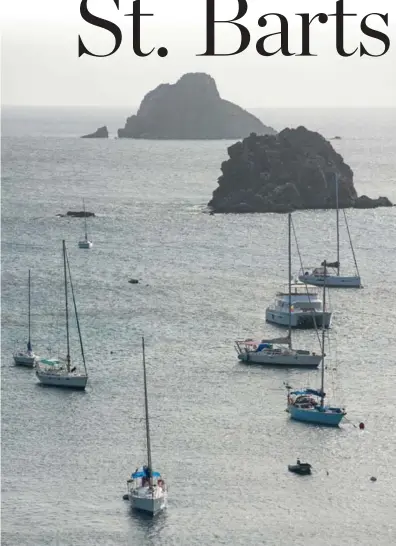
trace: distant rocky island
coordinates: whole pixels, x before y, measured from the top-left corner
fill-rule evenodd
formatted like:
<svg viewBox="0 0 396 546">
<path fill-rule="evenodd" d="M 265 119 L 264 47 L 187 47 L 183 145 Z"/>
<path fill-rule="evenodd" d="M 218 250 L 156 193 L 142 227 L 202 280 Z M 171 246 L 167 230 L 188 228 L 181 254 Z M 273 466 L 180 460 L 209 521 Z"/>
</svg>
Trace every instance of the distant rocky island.
<svg viewBox="0 0 396 546">
<path fill-rule="evenodd" d="M 202 139 L 232 139 L 243 138 L 254 132 L 261 135 L 277 133 L 274 129 L 266 126 L 256 117 L 242 108 L 220 97 L 215 81 L 212 77 L 204 73 L 186 73 L 174 84 L 161 84 L 145 96 L 136 115 L 130 116 L 127 120 L 124 128 L 118 130 L 118 138 L 151 139 L 195 140 Z"/>
<path fill-rule="evenodd" d="M 84 135 L 80 138 L 108 138 L 109 134 L 108 131 L 107 126 L 103 126 L 103 127 L 98 128 L 95 132 L 90 134 Z"/>
<path fill-rule="evenodd" d="M 358 197 L 353 181 L 353 171 L 322 135 L 300 126 L 296 129 L 287 128 L 275 135 L 260 136 L 254 133 L 242 141 L 237 142 L 228 148 L 229 159 L 223 162 L 221 166 L 222 175 L 218 179 L 218 188 L 213 192 L 213 196 L 208 205 L 211 211 L 217 213 L 277 212 L 282 213 L 305 209 L 330 209 L 336 207 L 336 191 L 335 178 L 338 174 L 339 186 L 339 208 L 373 208 L 393 205 L 387 197 L 372 199 L 364 195 Z"/>
</svg>

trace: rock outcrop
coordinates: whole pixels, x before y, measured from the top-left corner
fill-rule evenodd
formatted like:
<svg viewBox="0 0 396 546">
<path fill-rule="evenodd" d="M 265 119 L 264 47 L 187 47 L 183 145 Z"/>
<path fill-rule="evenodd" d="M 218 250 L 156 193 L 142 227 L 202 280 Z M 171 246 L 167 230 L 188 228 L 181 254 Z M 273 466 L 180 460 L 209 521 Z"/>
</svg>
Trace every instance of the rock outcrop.
<svg viewBox="0 0 396 546">
<path fill-rule="evenodd" d="M 109 134 L 108 131 L 107 126 L 103 126 L 103 127 L 98 128 L 95 132 L 90 134 L 84 135 L 80 138 L 108 138 Z"/>
<path fill-rule="evenodd" d="M 353 182 L 353 172 L 340 155 L 335 151 L 330 142 L 318 133 L 310 131 L 301 126 L 296 129 L 287 128 L 276 135 L 257 136 L 253 133 L 242 141 L 237 142 L 228 148 L 229 159 L 221 164 L 222 175 L 218 179 L 219 187 L 213 192 L 213 196 L 208 205 L 213 212 L 276 212 L 283 213 L 301 209 L 328 209 L 336 207 L 336 176 L 338 176 L 339 186 L 338 196 L 340 208 L 372 208 L 382 206 L 393 206 L 388 198 L 371 199 L 366 196 L 358 197 Z"/>
<path fill-rule="evenodd" d="M 65 214 L 67 215 L 59 215 L 61 216 L 74 217 L 83 218 L 84 216 L 87 217 L 95 217 L 95 213 L 86 211 L 69 211 Z"/>
<path fill-rule="evenodd" d="M 362 195 L 356 199 L 353 205 L 354 208 L 366 209 L 382 207 L 389 207 L 393 206 L 390 200 L 386 197 L 380 197 L 376 199 L 370 198 L 366 195 Z"/>
<path fill-rule="evenodd" d="M 266 126 L 256 117 L 240 107 L 220 97 L 215 81 L 212 77 L 204 73 L 189 73 L 184 75 L 174 84 L 161 84 L 145 96 L 136 115 L 129 117 L 124 128 L 118 130 L 118 138 L 191 140 L 200 139 L 230 139 L 243 138 L 253 132 L 260 134 L 275 134 L 274 129 Z"/>
</svg>

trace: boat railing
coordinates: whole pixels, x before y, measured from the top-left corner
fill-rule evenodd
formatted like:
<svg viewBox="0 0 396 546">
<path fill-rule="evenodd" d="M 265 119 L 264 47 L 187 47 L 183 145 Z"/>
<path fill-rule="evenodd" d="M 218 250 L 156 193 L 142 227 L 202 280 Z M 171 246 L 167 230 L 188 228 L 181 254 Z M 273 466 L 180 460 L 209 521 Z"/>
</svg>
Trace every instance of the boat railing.
<svg viewBox="0 0 396 546">
<path fill-rule="evenodd" d="M 306 289 L 306 285 L 304 285 L 304 289 L 301 285 L 296 289 L 292 290 L 291 293 L 283 291 L 276 292 L 276 296 L 281 297 L 292 297 L 297 295 L 298 296 L 304 296 L 314 298 L 316 299 L 318 296 L 318 292 L 316 291 L 311 291 L 313 290 L 307 291 Z"/>
<path fill-rule="evenodd" d="M 312 276 L 312 275 L 319 276 L 323 276 L 324 274 L 324 268 L 316 266 L 317 267 L 308 267 L 300 270 L 299 276 L 301 277 Z M 330 269 L 334 269 L 336 268 L 327 266 L 327 271 Z M 331 274 L 327 272 L 326 271 L 326 276 L 331 276 Z"/>
</svg>

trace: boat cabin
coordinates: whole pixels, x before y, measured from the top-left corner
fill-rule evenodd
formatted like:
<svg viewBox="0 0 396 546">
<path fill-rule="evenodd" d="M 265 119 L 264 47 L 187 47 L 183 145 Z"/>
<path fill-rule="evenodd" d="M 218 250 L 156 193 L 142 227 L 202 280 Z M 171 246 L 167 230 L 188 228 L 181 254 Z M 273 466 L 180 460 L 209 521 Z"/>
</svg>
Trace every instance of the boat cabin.
<svg viewBox="0 0 396 546">
<path fill-rule="evenodd" d="M 318 292 L 309 288 L 307 291 L 307 286 L 303 283 L 299 284 L 293 284 L 291 287 L 291 291 L 278 292 L 276 293 L 275 307 L 279 310 L 289 313 L 289 298 L 291 305 L 291 313 L 297 308 L 300 310 L 313 310 L 322 311 L 322 301 L 318 296 Z"/>
<path fill-rule="evenodd" d="M 240 340 L 235 342 L 239 353 L 246 352 L 269 352 L 273 354 L 279 354 L 285 351 L 285 348 L 281 345 L 289 345 L 289 337 L 280 338 L 257 340 L 250 339 L 244 340 Z"/>
<path fill-rule="evenodd" d="M 316 399 L 309 395 L 303 395 L 301 396 L 297 396 L 292 403 L 293 405 L 297 407 L 306 409 L 315 407 L 319 404 L 318 403 Z"/>
<path fill-rule="evenodd" d="M 310 268 L 306 270 L 302 270 L 300 273 L 300 277 L 307 277 L 312 276 L 317 277 L 321 277 L 323 278 L 324 276 L 328 277 L 332 276 L 331 269 L 329 272 L 329 267 L 326 268 L 326 275 L 324 267 L 316 267 L 314 268 Z"/>
<path fill-rule="evenodd" d="M 135 472 L 131 474 L 131 478 L 127 481 L 132 485 L 132 488 L 143 487 L 150 486 L 150 480 L 152 485 L 156 485 L 159 482 L 161 482 L 161 474 L 155 471 L 151 472 L 145 465 L 144 467 L 138 468 Z"/>
</svg>

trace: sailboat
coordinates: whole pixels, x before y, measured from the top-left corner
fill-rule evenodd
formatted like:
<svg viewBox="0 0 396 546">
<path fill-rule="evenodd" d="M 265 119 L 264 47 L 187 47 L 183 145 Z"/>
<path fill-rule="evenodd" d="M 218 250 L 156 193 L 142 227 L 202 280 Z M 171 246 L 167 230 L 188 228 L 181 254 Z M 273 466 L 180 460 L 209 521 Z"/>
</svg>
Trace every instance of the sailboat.
<svg viewBox="0 0 396 546">
<path fill-rule="evenodd" d="M 31 272 L 29 268 L 28 275 L 28 335 L 27 350 L 20 350 L 13 354 L 15 365 L 19 365 L 33 368 L 36 364 L 38 360 L 38 356 L 34 354 L 32 347 L 31 340 Z"/>
<path fill-rule="evenodd" d="M 288 392 L 287 397 L 287 409 L 292 419 L 300 421 L 322 425 L 333 426 L 338 426 L 341 421 L 346 414 L 345 408 L 335 406 L 325 405 L 324 401 L 326 394 L 324 390 L 325 368 L 325 329 L 322 327 L 322 355 L 323 353 L 321 372 L 321 385 L 319 390 L 312 389 L 308 388 L 295 391 L 287 384 L 286 387 Z M 323 286 L 323 300 L 325 304 L 326 281 Z M 324 260 L 324 270 L 326 274 L 327 263 Z"/>
<path fill-rule="evenodd" d="M 351 238 L 345 210 L 343 212 L 348 234 L 351 249 L 355 266 L 356 274 L 351 276 L 340 275 L 340 244 L 339 221 L 339 201 L 338 197 L 339 193 L 339 179 L 338 174 L 335 174 L 336 200 L 336 224 L 337 258 L 335 262 L 327 262 L 327 268 L 331 269 L 332 273 L 326 272 L 326 286 L 333 288 L 362 288 L 361 279 L 359 274 L 357 262 Z M 300 281 L 306 284 L 318 286 L 323 286 L 324 282 L 324 263 L 322 262 L 320 267 L 310 268 L 300 271 L 299 278 Z"/>
<path fill-rule="evenodd" d="M 93 244 L 88 238 L 87 227 L 87 220 L 84 199 L 83 201 L 84 221 L 85 234 L 85 238 L 84 239 L 79 241 L 78 246 L 83 249 L 88 249 L 92 248 Z"/>
<path fill-rule="evenodd" d="M 282 326 L 289 326 L 289 332 L 291 328 L 305 329 L 316 328 L 320 328 L 323 322 L 326 328 L 331 327 L 332 312 L 324 309 L 322 300 L 320 299 L 317 291 L 313 289 L 308 290 L 306 285 L 300 282 L 292 282 L 291 275 L 291 214 L 289 214 L 288 246 L 289 262 L 289 277 L 287 291 L 277 292 L 275 302 L 266 308 L 266 321 L 272 323 Z"/>
<path fill-rule="evenodd" d="M 250 339 L 242 341 L 236 341 L 235 344 L 239 360 L 247 362 L 272 365 L 276 366 L 295 367 L 316 368 L 322 359 L 322 355 L 305 350 L 292 349 L 292 307 L 291 296 L 292 292 L 291 288 L 292 284 L 291 259 L 291 215 L 289 212 L 288 217 L 288 265 L 289 285 L 287 306 L 288 308 L 288 335 L 282 338 L 264 339 L 257 341 Z"/>
<path fill-rule="evenodd" d="M 38 362 L 36 368 L 36 375 L 40 382 L 44 384 L 53 386 L 84 390 L 87 383 L 88 377 L 83 346 L 77 310 L 73 286 L 71 278 L 70 268 L 67 256 L 65 240 L 63 240 L 62 248 L 63 252 L 64 285 L 65 293 L 66 338 L 67 348 L 66 358 L 52 359 L 43 359 Z M 77 326 L 84 371 L 79 372 L 76 367 L 71 365 L 70 346 L 69 315 L 68 301 L 68 277 L 69 275 L 70 285 Z"/>
<path fill-rule="evenodd" d="M 145 409 L 146 442 L 147 450 L 147 465 L 142 466 L 132 473 L 130 479 L 127 480 L 128 495 L 130 503 L 133 509 L 143 511 L 154 516 L 165 508 L 167 503 L 167 487 L 159 472 L 153 470 L 152 462 L 150 436 L 148 407 L 147 384 L 146 374 L 144 337 L 142 337 L 143 367 L 144 387 Z"/>
</svg>

